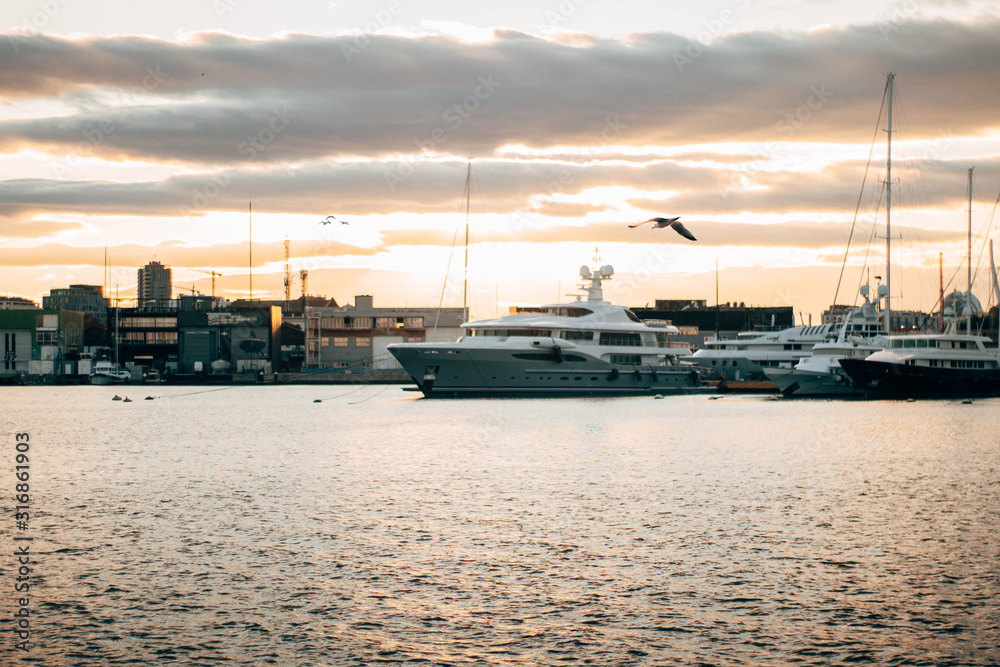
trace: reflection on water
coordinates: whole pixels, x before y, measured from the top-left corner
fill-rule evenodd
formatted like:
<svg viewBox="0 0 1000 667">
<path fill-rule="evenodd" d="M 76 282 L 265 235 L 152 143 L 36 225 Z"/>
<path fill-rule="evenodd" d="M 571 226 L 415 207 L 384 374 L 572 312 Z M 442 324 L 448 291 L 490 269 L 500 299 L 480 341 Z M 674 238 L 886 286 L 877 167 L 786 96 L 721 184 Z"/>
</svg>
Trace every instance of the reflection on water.
<svg viewBox="0 0 1000 667">
<path fill-rule="evenodd" d="M 189 387 L 135 387 L 134 403 L 111 402 L 111 387 L 2 388 L 4 432 L 32 431 L 36 548 L 35 664 L 367 664 L 381 661 L 444 664 L 822 664 L 855 662 L 987 665 L 1000 662 L 1000 572 L 997 533 L 1000 402 L 792 402 L 734 397 L 428 401 L 394 387 L 247 387 L 200 393 Z M 7 612 L 0 626 L 9 643 L 13 627 Z M 9 591 L 12 577 L 5 559 L 3 588 Z"/>
</svg>

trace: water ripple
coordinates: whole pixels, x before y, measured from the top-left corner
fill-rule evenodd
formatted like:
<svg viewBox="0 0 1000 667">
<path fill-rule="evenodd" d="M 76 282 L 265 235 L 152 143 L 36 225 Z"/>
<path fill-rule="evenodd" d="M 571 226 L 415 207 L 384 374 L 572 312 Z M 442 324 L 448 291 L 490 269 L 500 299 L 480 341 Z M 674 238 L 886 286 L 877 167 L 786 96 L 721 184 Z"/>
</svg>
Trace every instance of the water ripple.
<svg viewBox="0 0 1000 667">
<path fill-rule="evenodd" d="M 250 387 L 187 398 L 182 388 L 158 388 L 156 401 L 113 403 L 108 388 L 1 388 L 8 431 L 30 429 L 38 515 L 33 518 L 38 560 L 33 590 L 35 642 L 25 664 L 341 665 L 346 664 L 636 665 L 879 664 L 987 665 L 1000 663 L 1000 572 L 997 536 L 999 401 L 901 403 L 784 402 L 739 397 L 710 402 L 707 398 L 441 401 L 416 400 L 397 389 L 363 388 L 350 398 L 372 398 L 356 405 L 337 399 L 314 405 L 316 388 Z M 5 614 L 0 629 L 9 638 L 14 624 Z"/>
</svg>

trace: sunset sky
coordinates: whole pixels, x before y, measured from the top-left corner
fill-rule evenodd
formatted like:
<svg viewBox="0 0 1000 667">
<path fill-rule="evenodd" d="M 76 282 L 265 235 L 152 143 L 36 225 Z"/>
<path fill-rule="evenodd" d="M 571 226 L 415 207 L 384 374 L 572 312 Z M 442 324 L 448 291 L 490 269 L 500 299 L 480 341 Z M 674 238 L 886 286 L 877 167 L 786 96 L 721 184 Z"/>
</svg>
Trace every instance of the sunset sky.
<svg viewBox="0 0 1000 667">
<path fill-rule="evenodd" d="M 472 159 L 470 288 L 472 317 L 489 317 L 511 305 L 566 300 L 581 264 L 593 264 L 594 247 L 617 272 L 605 295 L 619 304 L 641 306 L 658 298 L 715 300 L 717 263 L 720 300 L 793 307 L 816 318 L 833 300 L 856 208 L 860 208 L 838 302 L 853 303 L 859 283 L 884 273 L 885 116 L 878 118 L 887 74 L 895 71 L 897 95 L 893 158 L 893 307 L 931 309 L 937 297 L 939 252 L 947 281 L 965 261 L 967 170 L 974 166 L 974 262 L 980 263 L 975 292 L 985 304 L 989 296 L 982 239 L 997 236 L 993 216 L 1000 178 L 1000 3 L 971 0 L 838 1 L 728 0 L 693 3 L 581 0 L 475 3 L 443 0 L 351 2 L 204 0 L 140 3 L 121 0 L 6 0 L 0 9 L 0 293 L 35 298 L 71 283 L 103 284 L 105 247 L 112 263 L 110 290 L 134 296 L 137 268 L 154 258 L 173 268 L 175 284 L 210 292 L 210 270 L 221 272 L 216 291 L 233 298 L 248 295 L 248 202 L 252 201 L 254 297 L 281 299 L 285 238 L 290 239 L 297 298 L 299 269 L 309 269 L 309 291 L 350 303 L 356 294 L 374 294 L 376 306 L 438 306 L 461 306 L 465 171 Z M 690 242 L 669 230 L 626 226 L 657 215 L 678 215 L 699 240 Z M 351 224 L 319 225 L 331 213 Z"/>
</svg>

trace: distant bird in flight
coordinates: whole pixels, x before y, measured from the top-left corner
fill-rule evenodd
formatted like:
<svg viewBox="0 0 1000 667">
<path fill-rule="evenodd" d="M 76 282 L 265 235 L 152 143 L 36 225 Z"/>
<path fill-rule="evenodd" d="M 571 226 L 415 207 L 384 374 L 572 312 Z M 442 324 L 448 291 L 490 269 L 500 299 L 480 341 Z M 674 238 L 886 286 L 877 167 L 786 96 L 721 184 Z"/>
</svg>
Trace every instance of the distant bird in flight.
<svg viewBox="0 0 1000 667">
<path fill-rule="evenodd" d="M 340 222 L 342 224 L 346 225 L 351 224 L 347 221 L 338 219 L 333 215 L 328 215 L 325 219 L 320 221 L 320 225 L 326 225 L 330 224 L 334 221 Z"/>
<path fill-rule="evenodd" d="M 668 227 L 673 228 L 677 233 L 686 238 L 693 241 L 697 240 L 693 234 L 679 221 L 679 216 L 668 218 L 656 217 L 636 224 L 628 225 L 629 228 L 635 228 L 650 222 L 654 222 L 653 229 Z"/>
</svg>

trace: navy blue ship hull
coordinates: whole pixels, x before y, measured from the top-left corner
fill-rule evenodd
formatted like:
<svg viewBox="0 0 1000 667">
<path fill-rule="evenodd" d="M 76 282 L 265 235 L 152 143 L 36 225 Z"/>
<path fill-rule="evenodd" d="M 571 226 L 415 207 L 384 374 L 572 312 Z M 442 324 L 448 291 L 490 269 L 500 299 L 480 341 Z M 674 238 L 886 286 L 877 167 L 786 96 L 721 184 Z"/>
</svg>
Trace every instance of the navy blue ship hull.
<svg viewBox="0 0 1000 667">
<path fill-rule="evenodd" d="M 993 369 L 969 369 L 935 368 L 923 366 L 910 366 L 899 364 L 857 359 L 842 359 L 840 363 L 855 385 L 863 390 L 867 396 L 883 398 L 962 398 L 1000 396 L 1000 371 Z"/>
</svg>

